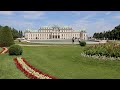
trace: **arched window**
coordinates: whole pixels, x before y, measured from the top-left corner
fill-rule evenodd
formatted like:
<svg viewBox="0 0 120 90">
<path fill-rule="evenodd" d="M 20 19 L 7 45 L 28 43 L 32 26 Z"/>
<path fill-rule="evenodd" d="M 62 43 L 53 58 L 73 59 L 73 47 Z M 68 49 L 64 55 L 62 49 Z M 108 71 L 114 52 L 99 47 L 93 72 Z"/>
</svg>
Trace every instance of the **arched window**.
<svg viewBox="0 0 120 90">
<path fill-rule="evenodd" d="M 57 38 L 57 35 L 54 37 Z"/>
<path fill-rule="evenodd" d="M 58 38 L 60 38 L 60 35 L 58 35 Z"/>
</svg>

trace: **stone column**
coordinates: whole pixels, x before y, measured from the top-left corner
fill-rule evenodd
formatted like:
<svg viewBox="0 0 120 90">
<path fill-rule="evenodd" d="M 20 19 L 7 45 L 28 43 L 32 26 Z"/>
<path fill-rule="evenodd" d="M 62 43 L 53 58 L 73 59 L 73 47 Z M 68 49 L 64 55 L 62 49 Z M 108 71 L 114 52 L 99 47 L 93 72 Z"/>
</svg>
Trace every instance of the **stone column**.
<svg viewBox="0 0 120 90">
<path fill-rule="evenodd" d="M 57 34 L 57 40 L 58 38 L 58 32 Z"/>
<path fill-rule="evenodd" d="M 59 33 L 58 35 L 58 40 L 59 38 Z"/>
</svg>

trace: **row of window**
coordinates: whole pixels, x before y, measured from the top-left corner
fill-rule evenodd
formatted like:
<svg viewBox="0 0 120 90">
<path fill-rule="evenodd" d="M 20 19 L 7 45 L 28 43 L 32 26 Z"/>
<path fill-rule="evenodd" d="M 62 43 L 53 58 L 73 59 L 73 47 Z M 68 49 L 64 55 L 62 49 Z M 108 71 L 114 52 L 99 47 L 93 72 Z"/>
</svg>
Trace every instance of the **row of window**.
<svg viewBox="0 0 120 90">
<path fill-rule="evenodd" d="M 45 35 L 49 36 L 51 34 L 30 34 L 32 35 L 27 35 L 29 36 L 33 37 L 31 36 L 35 37 L 33 36 L 39 36 L 37 37 L 42 36 L 47 36 Z"/>
<path fill-rule="evenodd" d="M 55 30 L 40 30 L 40 32 L 58 32 Z M 71 30 L 57 30 L 60 32 L 71 32 Z"/>
<path fill-rule="evenodd" d="M 31 37 L 29 36 L 34 37 L 35 35 L 35 37 L 39 36 L 37 37 L 42 36 L 48 36 L 52 34 L 31 34 L 32 35 L 25 35 L 27 36 Z M 63 36 L 70 36 L 70 34 L 60 34 Z M 75 36 L 79 36 L 79 34 L 73 34 L 72 36 L 77 37 Z M 53 35 L 57 35 L 55 34 L 53 34 Z M 85 36 L 85 35 L 84 34 L 84 36 Z"/>
<path fill-rule="evenodd" d="M 49 38 L 29 38 L 28 39 L 34 40 L 37 39 L 35 40 L 40 39 L 51 39 Z M 52 40 L 53 39 L 69 39 L 67 38 L 63 38 L 57 37 L 57 38 L 53 36 Z"/>
<path fill-rule="evenodd" d="M 50 29 L 48 30 L 58 29 L 62 30 L 67 29 L 69 30 L 73 28 L 39 28 L 42 30 L 46 30 Z"/>
<path fill-rule="evenodd" d="M 31 39 L 46 39 L 44 38 L 28 38 Z M 48 39 L 50 38 L 45 38 Z"/>
</svg>

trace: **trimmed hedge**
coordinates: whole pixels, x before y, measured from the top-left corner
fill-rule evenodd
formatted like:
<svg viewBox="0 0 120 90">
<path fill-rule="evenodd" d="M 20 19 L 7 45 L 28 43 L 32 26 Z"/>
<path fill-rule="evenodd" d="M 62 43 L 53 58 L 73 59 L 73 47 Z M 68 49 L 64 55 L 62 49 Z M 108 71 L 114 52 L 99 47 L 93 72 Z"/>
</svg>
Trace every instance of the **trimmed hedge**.
<svg viewBox="0 0 120 90">
<path fill-rule="evenodd" d="M 22 55 L 23 50 L 21 46 L 17 45 L 11 45 L 9 49 L 9 55 Z"/>
<path fill-rule="evenodd" d="M 80 41 L 79 45 L 80 43 L 80 46 L 86 46 L 86 42 L 84 41 Z"/>
</svg>

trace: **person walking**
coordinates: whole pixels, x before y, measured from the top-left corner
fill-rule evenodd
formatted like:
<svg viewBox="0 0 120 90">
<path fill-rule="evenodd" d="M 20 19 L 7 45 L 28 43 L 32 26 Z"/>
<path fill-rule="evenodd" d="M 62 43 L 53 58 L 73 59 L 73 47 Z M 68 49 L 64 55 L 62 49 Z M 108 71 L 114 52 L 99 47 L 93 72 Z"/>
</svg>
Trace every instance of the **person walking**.
<svg viewBox="0 0 120 90">
<path fill-rule="evenodd" d="M 74 36 L 72 39 L 72 44 L 74 44 Z"/>
</svg>

